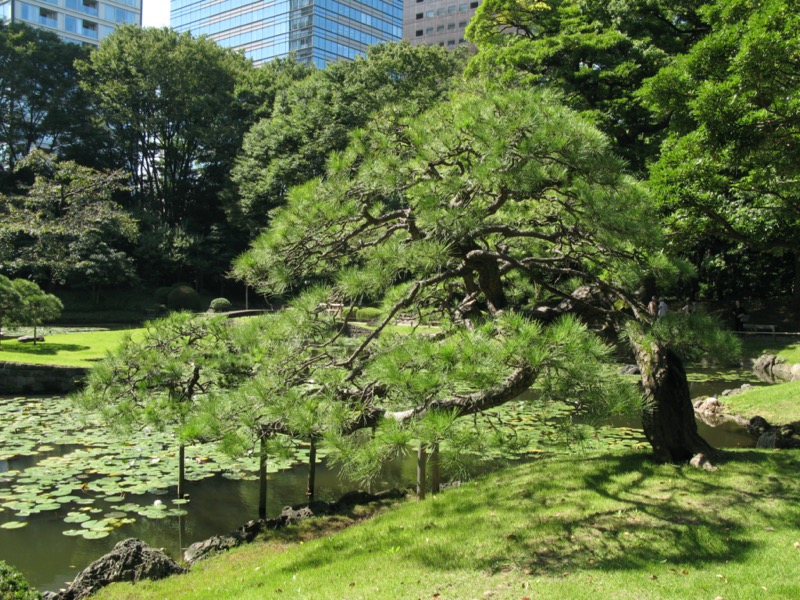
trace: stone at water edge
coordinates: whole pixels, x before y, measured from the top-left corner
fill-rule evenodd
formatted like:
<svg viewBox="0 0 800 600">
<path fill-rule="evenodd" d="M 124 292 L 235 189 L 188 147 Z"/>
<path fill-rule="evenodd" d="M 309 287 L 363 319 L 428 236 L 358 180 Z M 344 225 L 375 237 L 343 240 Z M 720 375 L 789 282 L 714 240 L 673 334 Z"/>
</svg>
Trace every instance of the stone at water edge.
<svg viewBox="0 0 800 600">
<path fill-rule="evenodd" d="M 119 582 L 136 582 L 144 579 L 157 580 L 173 575 L 185 573 L 187 570 L 165 554 L 162 550 L 155 549 L 138 539 L 130 538 L 120 542 L 107 554 L 95 561 L 78 575 L 68 588 L 57 593 L 47 593 L 42 596 L 48 600 L 77 600 L 90 596 L 109 584 Z"/>
</svg>

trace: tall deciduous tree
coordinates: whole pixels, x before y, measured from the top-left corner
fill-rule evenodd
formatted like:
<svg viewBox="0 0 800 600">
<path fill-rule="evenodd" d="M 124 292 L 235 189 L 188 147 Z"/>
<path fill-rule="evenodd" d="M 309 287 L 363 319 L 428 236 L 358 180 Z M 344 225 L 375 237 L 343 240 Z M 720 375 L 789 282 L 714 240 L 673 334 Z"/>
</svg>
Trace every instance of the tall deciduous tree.
<svg viewBox="0 0 800 600">
<path fill-rule="evenodd" d="M 726 240 L 728 244 L 783 256 L 790 270 L 794 265 L 794 295 L 800 301 L 800 106 L 800 39 L 797 34 L 800 21 L 796 4 L 785 0 L 761 0 L 747 3 L 739 0 L 718 0 L 703 7 L 702 16 L 713 32 L 647 83 L 644 96 L 661 115 L 671 119 L 671 135 L 651 176 L 662 203 L 672 215 L 671 225 L 680 232 L 688 245 L 705 245 L 709 237 Z"/>
<path fill-rule="evenodd" d="M 350 351 L 336 354 L 331 340 L 309 342 L 311 353 L 276 364 L 294 385 L 270 398 L 289 397 L 300 384 L 313 387 L 319 396 L 338 403 L 342 433 L 388 420 L 405 425 L 429 414 L 469 414 L 504 403 L 532 385 L 561 376 L 589 398 L 605 389 L 576 365 L 602 360 L 603 351 L 581 325 L 564 313 L 579 313 L 599 326 L 619 326 L 627 320 L 641 321 L 648 331 L 651 319 L 632 292 L 645 273 L 670 266 L 647 261 L 661 234 L 644 188 L 625 174 L 623 162 L 615 157 L 608 140 L 585 119 L 562 106 L 558 97 L 538 90 L 499 94 L 479 92 L 457 96 L 412 119 L 388 110 L 368 129 L 355 133 L 348 151 L 331 157 L 326 177 L 292 190 L 287 207 L 276 212 L 273 223 L 237 263 L 239 276 L 266 293 L 278 293 L 313 282 L 330 281 L 332 291 L 304 299 L 306 314 L 312 315 L 319 302 L 371 300 L 383 305 L 383 317 L 377 329 Z M 676 377 L 642 378 L 648 394 L 646 426 L 658 458 L 684 462 L 697 452 L 712 450 L 696 433 L 684 372 L 668 338 L 631 336 L 644 350 L 636 354 L 644 374 L 664 364 Z M 400 313 L 446 322 L 443 337 L 399 339 L 384 330 Z M 546 387 L 575 395 L 574 387 L 551 383 Z M 273 430 L 284 430 L 285 419 L 271 422 Z"/>
<path fill-rule="evenodd" d="M 254 233 L 266 224 L 269 210 L 284 203 L 289 188 L 323 174 L 327 157 L 333 150 L 342 150 L 347 144 L 349 131 L 364 125 L 379 108 L 389 105 L 404 105 L 411 115 L 425 110 L 449 90 L 460 63 L 458 56 L 439 47 L 413 46 L 404 42 L 377 45 L 369 48 L 366 55 L 351 62 L 339 62 L 300 80 L 277 93 L 271 113 L 255 124 L 245 139 L 233 173 L 241 195 L 238 211 Z"/>
<path fill-rule="evenodd" d="M 45 145 L 52 149 L 65 150 L 69 145 L 78 141 L 81 131 L 90 122 L 90 115 L 79 87 L 75 61 L 86 56 L 87 50 L 78 45 L 65 42 L 52 33 L 19 24 L 0 23 L 0 175 L 7 177 L 13 173 L 17 161 L 28 155 L 31 150 Z"/>
<path fill-rule="evenodd" d="M 137 223 L 115 200 L 115 194 L 127 190 L 122 172 L 102 172 L 67 161 L 57 161 L 54 155 L 36 151 L 19 163 L 19 167 L 34 174 L 34 183 L 21 194 L 0 195 L 0 252 L 3 270 L 11 274 L 20 274 L 41 282 L 54 282 L 89 288 L 96 292 L 99 287 L 129 283 L 134 276 L 131 258 L 127 253 L 138 234 Z"/>
<path fill-rule="evenodd" d="M 115 30 L 88 59 L 78 64 L 83 87 L 93 98 L 97 114 L 110 129 L 114 143 L 123 154 L 139 208 L 173 227 L 187 222 L 208 224 L 218 217 L 220 182 L 214 179 L 222 174 L 238 150 L 242 136 L 249 125 L 248 116 L 241 111 L 248 103 L 238 103 L 236 88 L 252 66 L 241 54 L 221 47 L 208 38 L 196 38 L 170 30 L 125 26 Z"/>
<path fill-rule="evenodd" d="M 485 73 L 503 84 L 548 85 L 562 90 L 567 104 L 593 120 L 597 126 L 615 141 L 619 152 L 635 169 L 643 171 L 647 160 L 657 154 L 659 135 L 667 125 L 666 119 L 655 117 L 636 94 L 643 80 L 652 76 L 675 55 L 683 52 L 703 36 L 708 29 L 696 14 L 697 1 L 629 0 L 610 2 L 599 0 L 484 0 L 467 29 L 467 37 L 478 45 L 479 53 L 471 60 L 470 71 Z"/>
</svg>

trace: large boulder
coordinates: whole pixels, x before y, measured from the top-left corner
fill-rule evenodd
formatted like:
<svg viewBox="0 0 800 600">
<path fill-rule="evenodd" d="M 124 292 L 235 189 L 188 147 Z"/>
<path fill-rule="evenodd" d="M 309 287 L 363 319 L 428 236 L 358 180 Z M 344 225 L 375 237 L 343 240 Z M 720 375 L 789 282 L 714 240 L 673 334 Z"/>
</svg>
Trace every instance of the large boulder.
<svg viewBox="0 0 800 600">
<path fill-rule="evenodd" d="M 109 584 L 119 582 L 136 582 L 144 579 L 157 580 L 173 575 L 185 573 L 187 570 L 165 554 L 162 550 L 155 549 L 138 539 L 130 538 L 118 543 L 110 552 L 94 562 L 79 574 L 68 588 L 57 593 L 45 595 L 51 600 L 77 600 L 90 596 Z"/>
</svg>

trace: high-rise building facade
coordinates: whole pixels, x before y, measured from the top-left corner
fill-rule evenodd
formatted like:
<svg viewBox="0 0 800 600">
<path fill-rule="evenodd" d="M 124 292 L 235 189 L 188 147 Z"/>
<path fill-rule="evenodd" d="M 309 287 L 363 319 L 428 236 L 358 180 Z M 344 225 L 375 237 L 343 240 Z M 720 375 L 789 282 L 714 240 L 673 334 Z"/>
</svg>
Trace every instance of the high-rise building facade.
<svg viewBox="0 0 800 600">
<path fill-rule="evenodd" d="M 352 59 L 365 52 L 368 46 L 383 42 L 400 40 L 402 36 L 403 0 L 171 0 L 170 27 L 182 32 L 190 31 L 195 36 L 206 35 L 223 46 L 241 50 L 257 64 L 294 53 L 298 60 L 324 68 L 326 64 L 343 59 Z"/>
<path fill-rule="evenodd" d="M 67 41 L 96 45 L 120 24 L 132 24 L 141 25 L 142 0 L 0 0 L 0 20 L 7 22 L 21 22 L 37 28 L 51 31 Z"/>
<path fill-rule="evenodd" d="M 464 37 L 465 28 L 481 2 L 480 0 L 405 0 L 403 25 L 404 29 L 404 38 L 415 44 L 439 45 L 448 48 L 453 48 L 467 43 Z"/>
</svg>

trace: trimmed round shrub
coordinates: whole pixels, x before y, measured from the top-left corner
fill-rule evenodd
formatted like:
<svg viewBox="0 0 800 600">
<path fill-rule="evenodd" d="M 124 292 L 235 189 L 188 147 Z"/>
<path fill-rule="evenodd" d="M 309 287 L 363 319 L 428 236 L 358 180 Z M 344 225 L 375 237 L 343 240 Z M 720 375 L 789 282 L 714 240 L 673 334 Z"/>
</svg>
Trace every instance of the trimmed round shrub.
<svg viewBox="0 0 800 600">
<path fill-rule="evenodd" d="M 372 307 L 365 307 L 359 308 L 356 312 L 356 320 L 361 321 L 371 321 L 376 320 L 380 317 L 382 313 L 380 309 Z"/>
<path fill-rule="evenodd" d="M 154 299 L 156 304 L 160 304 L 167 305 L 167 298 L 170 292 L 174 288 L 170 287 L 160 287 L 155 290 L 154 295 Z"/>
<path fill-rule="evenodd" d="M 29 584 L 17 570 L 4 562 L 0 560 L 0 597 L 4 600 L 41 600 L 41 594 L 36 590 L 31 588 Z"/>
<path fill-rule="evenodd" d="M 170 310 L 185 310 L 196 311 L 200 310 L 201 299 L 198 293 L 190 286 L 182 285 L 173 288 L 169 293 L 167 297 L 167 305 Z"/>
<path fill-rule="evenodd" d="M 209 310 L 216 313 L 227 312 L 231 310 L 233 305 L 228 299 L 224 298 L 216 298 L 211 301 L 209 306 Z"/>
</svg>

